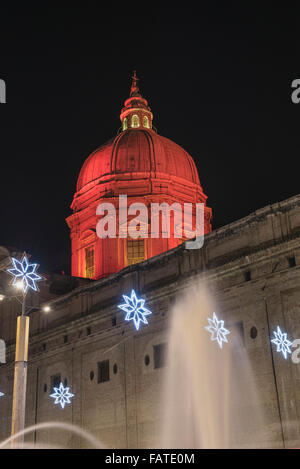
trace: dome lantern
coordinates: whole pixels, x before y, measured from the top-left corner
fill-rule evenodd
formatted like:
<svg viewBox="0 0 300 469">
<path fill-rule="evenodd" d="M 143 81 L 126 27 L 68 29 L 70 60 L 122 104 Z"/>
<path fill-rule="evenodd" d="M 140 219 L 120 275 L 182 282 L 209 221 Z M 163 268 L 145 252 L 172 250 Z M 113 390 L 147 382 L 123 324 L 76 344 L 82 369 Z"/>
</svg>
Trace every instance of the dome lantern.
<svg viewBox="0 0 300 469">
<path fill-rule="evenodd" d="M 144 99 L 140 93 L 138 82 L 139 80 L 136 74 L 135 70 L 132 77 L 132 82 L 131 87 L 130 94 L 129 98 L 125 101 L 124 106 L 121 111 L 120 118 L 122 125 L 122 130 L 125 131 L 131 128 L 138 129 L 144 129 L 142 128 L 152 129 L 152 125 L 153 115 L 146 99 Z"/>
</svg>

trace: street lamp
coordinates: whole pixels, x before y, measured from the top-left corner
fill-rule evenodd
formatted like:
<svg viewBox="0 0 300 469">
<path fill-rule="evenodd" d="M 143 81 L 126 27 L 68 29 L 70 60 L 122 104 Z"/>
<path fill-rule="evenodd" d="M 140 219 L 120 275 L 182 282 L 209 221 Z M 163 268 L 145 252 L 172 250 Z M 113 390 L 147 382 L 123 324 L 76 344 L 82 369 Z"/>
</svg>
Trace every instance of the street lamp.
<svg viewBox="0 0 300 469">
<path fill-rule="evenodd" d="M 29 330 L 29 316 L 26 316 L 26 309 L 25 301 L 28 290 L 38 291 L 36 282 L 42 280 L 42 277 L 36 273 L 38 266 L 37 264 L 29 264 L 26 254 L 24 253 L 21 261 L 14 258 L 11 259 L 13 267 L 6 271 L 13 276 L 12 285 L 19 289 L 22 293 L 22 313 L 17 319 L 16 346 L 15 359 L 14 380 L 11 433 L 12 436 L 24 430 L 25 422 L 26 387 L 27 383 L 27 370 L 28 352 Z M 24 439 L 23 435 L 16 440 L 12 440 L 12 446 L 22 446 Z"/>
</svg>

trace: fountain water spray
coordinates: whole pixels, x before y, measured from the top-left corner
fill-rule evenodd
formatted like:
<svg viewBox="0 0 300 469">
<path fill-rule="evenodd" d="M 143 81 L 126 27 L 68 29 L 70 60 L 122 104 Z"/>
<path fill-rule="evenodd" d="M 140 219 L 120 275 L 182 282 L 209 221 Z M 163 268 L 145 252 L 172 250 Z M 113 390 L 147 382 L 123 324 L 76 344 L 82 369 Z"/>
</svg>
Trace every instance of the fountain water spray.
<svg viewBox="0 0 300 469">
<path fill-rule="evenodd" d="M 191 289 L 174 307 L 170 314 L 171 320 L 168 344 L 167 364 L 162 402 L 163 426 L 159 444 L 161 448 L 210 448 L 261 447 L 263 443 L 262 431 L 263 427 L 262 413 L 246 349 L 239 330 L 225 320 L 225 327 L 231 331 L 226 337 L 229 343 L 223 342 L 221 349 L 217 340 L 211 340 L 212 336 L 205 328 L 209 325 L 207 318 L 212 317 L 214 311 L 220 311 L 205 287 Z"/>
<path fill-rule="evenodd" d="M 9 448 L 13 440 L 19 441 L 21 436 L 21 441 L 25 435 L 36 431 L 53 429 L 62 431 L 77 435 L 88 442 L 90 446 L 96 449 L 103 449 L 104 447 L 98 439 L 85 430 L 75 425 L 59 422 L 46 422 L 35 425 L 29 427 L 8 438 L 0 443 L 0 449 L 5 449 Z M 40 443 L 37 444 L 33 443 L 20 443 L 19 448 L 29 448 L 34 449 L 49 448 L 53 449 L 55 448 L 59 448 L 59 446 Z M 18 448 L 14 443 L 14 448 Z"/>
</svg>

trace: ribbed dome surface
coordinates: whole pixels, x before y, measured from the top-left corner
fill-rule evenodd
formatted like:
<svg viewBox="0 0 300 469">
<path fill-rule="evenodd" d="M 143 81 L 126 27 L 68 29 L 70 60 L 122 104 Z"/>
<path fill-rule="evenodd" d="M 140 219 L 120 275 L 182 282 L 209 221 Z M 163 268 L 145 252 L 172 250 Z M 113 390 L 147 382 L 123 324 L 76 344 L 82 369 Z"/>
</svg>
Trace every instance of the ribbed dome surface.
<svg viewBox="0 0 300 469">
<path fill-rule="evenodd" d="M 189 154 L 182 148 L 170 140 L 159 135 L 151 129 L 130 129 L 119 134 L 115 139 L 100 147 L 89 156 L 85 162 L 80 172 L 77 184 L 77 191 L 79 192 L 91 183 L 100 183 L 103 178 L 107 179 L 109 175 L 114 176 L 123 174 L 128 176 L 129 179 L 139 178 L 139 173 L 149 173 L 154 178 L 156 173 L 160 175 L 164 174 L 178 177 L 190 182 L 200 185 L 197 170 L 193 160 Z"/>
</svg>

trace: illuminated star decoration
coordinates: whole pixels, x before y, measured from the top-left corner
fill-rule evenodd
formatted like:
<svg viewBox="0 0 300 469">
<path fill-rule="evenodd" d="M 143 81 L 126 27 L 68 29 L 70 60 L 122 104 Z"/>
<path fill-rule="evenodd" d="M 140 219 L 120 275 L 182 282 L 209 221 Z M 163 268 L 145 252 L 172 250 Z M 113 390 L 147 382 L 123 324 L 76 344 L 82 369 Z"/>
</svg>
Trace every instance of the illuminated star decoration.
<svg viewBox="0 0 300 469">
<path fill-rule="evenodd" d="M 274 334 L 275 338 L 270 341 L 275 344 L 277 347 L 277 352 L 282 352 L 283 355 L 285 359 L 287 358 L 287 354 L 288 354 L 292 353 L 290 349 L 291 345 L 292 347 L 292 342 L 290 342 L 287 338 L 287 333 L 283 333 L 280 328 L 281 327 L 277 326 L 277 333 L 275 330 L 273 334 Z"/>
<path fill-rule="evenodd" d="M 4 396 L 5 394 L 1 392 L 0 393 L 0 398 Z"/>
<path fill-rule="evenodd" d="M 136 330 L 139 330 L 140 323 L 148 324 L 146 316 L 147 316 L 153 313 L 144 307 L 145 301 L 144 299 L 138 299 L 134 290 L 131 291 L 131 297 L 124 295 L 123 296 L 125 303 L 117 306 L 122 310 L 126 312 L 125 321 L 129 321 L 133 320 Z"/>
<path fill-rule="evenodd" d="M 70 398 L 74 397 L 74 394 L 70 393 L 69 391 L 69 387 L 64 387 L 62 383 L 61 382 L 59 388 L 54 387 L 54 393 L 49 396 L 55 399 L 54 405 L 55 404 L 60 404 L 60 405 L 64 410 L 65 404 L 71 403 Z"/>
<path fill-rule="evenodd" d="M 25 295 L 30 287 L 34 291 L 38 290 L 35 282 L 42 280 L 42 277 L 37 274 L 36 271 L 38 264 L 29 264 L 26 256 L 24 253 L 22 260 L 20 261 L 12 257 L 13 268 L 6 271 L 14 276 L 13 283 L 14 286 L 20 284 Z"/>
<path fill-rule="evenodd" d="M 214 311 L 213 313 L 213 319 L 209 318 L 207 318 L 209 325 L 204 328 L 211 333 L 211 340 L 213 341 L 217 340 L 218 343 L 220 348 L 222 349 L 222 343 L 224 342 L 228 343 L 227 337 L 226 336 L 231 332 L 225 328 L 224 327 L 224 321 L 222 320 L 219 321 Z"/>
</svg>

